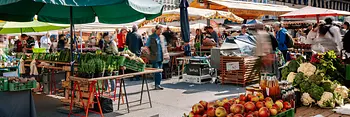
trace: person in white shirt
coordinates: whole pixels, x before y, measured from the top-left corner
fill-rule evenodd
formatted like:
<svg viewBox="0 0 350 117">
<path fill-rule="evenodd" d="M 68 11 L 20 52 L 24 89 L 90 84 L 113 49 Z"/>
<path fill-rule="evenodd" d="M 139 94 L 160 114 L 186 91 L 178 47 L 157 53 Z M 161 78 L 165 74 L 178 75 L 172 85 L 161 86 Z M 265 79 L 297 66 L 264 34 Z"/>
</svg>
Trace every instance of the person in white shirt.
<svg viewBox="0 0 350 117">
<path fill-rule="evenodd" d="M 49 48 L 50 49 L 51 44 L 50 35 L 52 35 L 48 32 L 45 36 L 41 37 L 40 42 L 40 47 L 42 48 L 46 48 L 48 52 Z"/>
<path fill-rule="evenodd" d="M 329 27 L 329 29 L 326 34 L 325 37 L 333 40 L 337 45 L 337 52 L 341 52 L 342 48 L 343 48 L 342 41 L 342 37 L 340 32 L 340 28 L 336 26 L 335 26 L 332 24 L 334 20 L 333 17 L 328 17 L 326 18 L 325 19 L 325 24 L 326 22 L 325 26 L 328 27 Z"/>
<path fill-rule="evenodd" d="M 314 44 L 315 40 L 316 39 L 317 39 L 319 35 L 318 30 L 319 26 L 318 28 L 318 24 L 314 24 L 312 30 L 308 33 L 307 38 L 304 43 L 307 44 Z"/>
</svg>

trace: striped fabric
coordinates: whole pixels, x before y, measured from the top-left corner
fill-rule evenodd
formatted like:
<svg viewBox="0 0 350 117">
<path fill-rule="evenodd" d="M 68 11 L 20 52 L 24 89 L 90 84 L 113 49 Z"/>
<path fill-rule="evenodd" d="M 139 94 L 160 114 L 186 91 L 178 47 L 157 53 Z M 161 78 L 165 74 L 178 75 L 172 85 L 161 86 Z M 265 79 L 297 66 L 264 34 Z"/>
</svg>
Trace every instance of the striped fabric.
<svg viewBox="0 0 350 117">
<path fill-rule="evenodd" d="M 276 0 L 274 1 L 289 3 L 299 5 L 307 5 L 315 7 L 331 9 L 337 10 L 350 11 L 350 2 L 348 2 L 340 0 L 335 1 L 331 0 Z M 260 0 L 255 0 L 253 1 L 259 1 L 257 2 L 262 1 Z M 270 1 L 272 0 L 268 0 Z M 262 0 L 263 1 L 265 0 Z"/>
</svg>

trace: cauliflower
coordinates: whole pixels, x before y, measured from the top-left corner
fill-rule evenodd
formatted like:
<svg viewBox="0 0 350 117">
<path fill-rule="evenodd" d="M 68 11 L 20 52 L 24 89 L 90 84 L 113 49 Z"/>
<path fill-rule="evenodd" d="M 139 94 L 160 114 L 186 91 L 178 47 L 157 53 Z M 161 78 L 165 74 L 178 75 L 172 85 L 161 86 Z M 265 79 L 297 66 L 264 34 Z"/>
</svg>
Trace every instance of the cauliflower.
<svg viewBox="0 0 350 117">
<path fill-rule="evenodd" d="M 315 100 L 311 98 L 311 96 L 307 93 L 303 93 L 302 98 L 301 96 L 301 100 L 303 104 L 303 105 L 307 106 L 310 105 L 315 102 Z"/>
<path fill-rule="evenodd" d="M 304 73 L 307 77 L 309 77 L 315 73 L 316 69 L 316 67 L 310 63 L 304 63 L 300 64 L 300 66 L 297 71 L 300 72 Z"/>
<path fill-rule="evenodd" d="M 348 98 L 348 94 L 349 90 L 347 87 L 338 85 L 335 89 L 334 92 L 335 93 L 339 93 L 342 97 L 343 99 Z"/>
<path fill-rule="evenodd" d="M 321 107 L 323 108 L 328 107 L 334 108 L 335 106 L 335 101 L 333 97 L 333 93 L 329 92 L 324 92 L 321 98 L 322 99 L 318 101 L 317 104 Z"/>
<path fill-rule="evenodd" d="M 340 93 L 334 92 L 334 96 L 335 102 L 339 105 L 344 105 L 344 99 L 341 95 Z"/>
<path fill-rule="evenodd" d="M 296 75 L 296 73 L 292 72 L 290 72 L 287 77 L 287 81 L 291 83 L 293 82 Z"/>
</svg>

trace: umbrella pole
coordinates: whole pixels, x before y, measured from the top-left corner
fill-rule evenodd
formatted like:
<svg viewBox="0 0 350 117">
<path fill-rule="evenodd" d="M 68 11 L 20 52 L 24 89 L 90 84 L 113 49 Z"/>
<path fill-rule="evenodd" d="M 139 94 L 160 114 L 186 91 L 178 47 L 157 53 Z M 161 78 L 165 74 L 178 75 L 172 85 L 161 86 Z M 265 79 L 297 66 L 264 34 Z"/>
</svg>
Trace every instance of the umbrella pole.
<svg viewBox="0 0 350 117">
<path fill-rule="evenodd" d="M 73 38 L 73 24 L 74 26 L 73 21 L 73 9 L 71 5 L 70 8 L 70 39 L 71 37 L 70 43 L 71 59 L 71 71 L 70 76 L 73 76 L 74 72 L 74 59 L 73 48 L 74 50 L 73 45 L 73 41 L 74 43 Z M 72 89 L 71 88 L 72 91 L 71 92 L 72 94 L 70 95 L 73 95 L 73 91 L 72 93 L 73 90 L 73 82 L 71 79 L 71 87 Z M 71 103 L 73 103 L 73 98 L 71 98 Z M 71 107 L 70 109 L 72 109 Z"/>
</svg>

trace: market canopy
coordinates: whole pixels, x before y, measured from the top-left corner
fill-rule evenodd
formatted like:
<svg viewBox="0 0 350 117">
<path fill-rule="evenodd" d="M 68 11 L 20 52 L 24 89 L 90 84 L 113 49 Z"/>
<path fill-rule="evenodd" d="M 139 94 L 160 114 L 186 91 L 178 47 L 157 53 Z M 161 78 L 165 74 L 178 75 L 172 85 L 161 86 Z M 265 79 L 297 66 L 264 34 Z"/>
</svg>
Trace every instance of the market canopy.
<svg viewBox="0 0 350 117">
<path fill-rule="evenodd" d="M 297 9 L 286 6 L 280 5 L 271 4 L 259 3 L 240 1 L 228 0 L 207 0 L 207 2 L 199 3 L 196 1 L 192 2 L 190 6 L 192 7 L 201 8 L 207 8 L 208 3 L 209 5 L 210 9 L 226 11 L 230 11 L 236 15 L 245 19 L 256 19 L 261 17 L 262 16 L 267 15 L 271 15 L 278 16 L 282 14 L 287 13 L 291 11 L 297 10 Z"/>
<path fill-rule="evenodd" d="M 335 10 L 329 9 L 319 8 L 308 6 L 305 7 L 298 10 L 287 13 L 280 16 L 280 17 L 289 18 L 300 18 L 315 17 L 332 16 L 346 15 L 350 15 L 350 12 L 344 11 Z"/>
<path fill-rule="evenodd" d="M 48 23 L 40 22 L 35 20 L 31 22 L 16 22 L 4 21 L 0 21 L 0 34 L 20 33 L 31 32 L 40 32 L 54 30 L 58 30 L 63 29 L 69 27 L 69 25 L 64 25 Z"/>
<path fill-rule="evenodd" d="M 193 21 L 193 20 L 206 19 L 219 19 L 221 18 L 228 19 L 235 22 L 241 22 L 245 19 L 243 19 L 230 12 L 221 11 L 206 9 L 197 8 L 191 7 L 187 7 L 188 11 L 189 19 Z M 164 11 L 162 15 L 159 17 L 157 18 L 165 18 L 165 20 L 166 22 L 170 22 L 174 20 L 179 20 L 180 14 L 180 9 L 176 9 L 174 10 Z"/>
<path fill-rule="evenodd" d="M 21 21 L 19 22 L 33 21 L 33 18 L 36 14 L 38 21 L 54 23 L 66 24 L 70 24 L 70 9 L 72 5 L 73 23 L 76 24 L 91 23 L 95 21 L 96 15 L 101 23 L 107 23 L 116 24 L 127 23 L 141 19 L 145 18 L 148 20 L 152 19 L 161 15 L 163 6 L 151 0 L 91 0 L 87 1 L 83 0 L 0 0 L 0 20 L 13 21 Z"/>
</svg>

